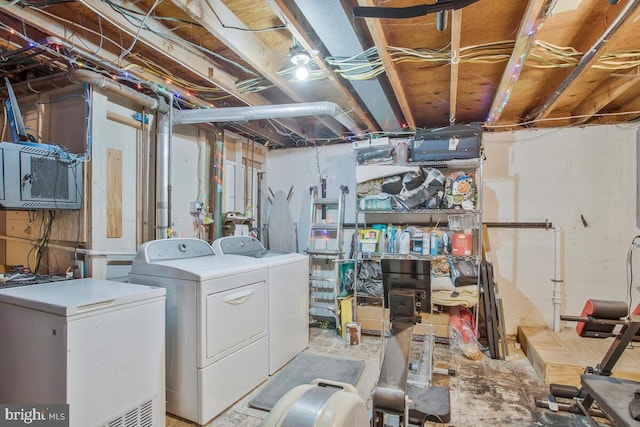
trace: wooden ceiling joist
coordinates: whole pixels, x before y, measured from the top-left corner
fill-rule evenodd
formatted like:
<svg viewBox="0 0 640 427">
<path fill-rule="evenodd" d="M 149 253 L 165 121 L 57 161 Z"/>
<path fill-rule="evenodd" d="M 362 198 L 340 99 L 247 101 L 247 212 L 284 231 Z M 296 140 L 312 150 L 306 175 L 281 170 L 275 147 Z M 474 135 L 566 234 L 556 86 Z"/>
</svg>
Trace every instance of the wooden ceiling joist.
<svg viewBox="0 0 640 427">
<path fill-rule="evenodd" d="M 603 108 L 622 94 L 640 81 L 640 67 L 636 67 L 628 72 L 622 74 L 618 73 L 610 75 L 609 81 L 602 85 L 581 104 L 577 108 L 572 111 L 572 116 L 575 117 L 573 124 L 578 124 L 587 122 Z"/>
<path fill-rule="evenodd" d="M 450 125 L 455 124 L 456 120 L 457 100 L 457 96 L 459 72 L 460 50 L 460 44 L 462 28 L 462 9 L 457 9 L 452 12 L 451 39 L 451 57 L 450 61 L 451 65 L 450 90 L 450 110 L 449 121 Z"/>
<path fill-rule="evenodd" d="M 375 123 L 367 112 L 362 108 L 360 104 L 345 87 L 335 72 L 326 64 L 324 60 L 316 55 L 312 55 L 312 58 L 319 69 L 323 71 L 333 86 L 339 90 L 345 99 L 345 104 L 349 105 L 353 108 L 353 112 L 365 125 L 369 129 L 373 130 L 377 128 Z M 275 14 L 285 20 L 288 29 L 305 50 L 309 51 L 313 51 L 313 44 L 309 36 L 304 30 L 290 7 L 288 7 L 288 1 L 280 0 L 267 0 Z"/>
<path fill-rule="evenodd" d="M 278 56 L 271 49 L 265 45 L 253 33 L 228 29 L 222 26 L 223 21 L 227 27 L 244 28 L 245 24 L 220 0 L 209 0 L 205 2 L 198 2 L 179 0 L 172 0 L 175 5 L 179 7 L 190 16 L 202 24 L 206 30 L 222 42 L 290 98 L 293 102 L 311 102 L 318 101 L 318 97 L 310 98 L 294 89 L 288 80 L 279 74 L 284 64 L 288 64 L 289 59 Z M 317 119 L 338 136 L 343 133 L 342 129 L 335 121 L 322 117 Z"/>
<path fill-rule="evenodd" d="M 170 41 L 157 35 L 167 31 L 165 27 L 157 23 L 151 17 L 144 23 L 150 30 L 142 30 L 128 21 L 121 15 L 113 11 L 106 2 L 94 0 L 79 0 L 80 3 L 128 35 L 138 43 L 141 43 L 173 61 L 177 62 L 211 84 L 219 87 L 231 95 L 246 103 L 246 95 L 239 92 L 235 87 L 235 78 L 223 70 L 217 67 L 202 53 L 198 53 L 186 48 L 179 44 Z M 149 11 L 138 10 L 142 17 Z M 135 9 L 133 5 L 128 6 Z"/>
<path fill-rule="evenodd" d="M 520 75 L 524 63 L 534 44 L 535 38 L 537 31 L 543 23 L 554 0 L 530 0 L 520 25 L 514 48 L 504 72 L 489 111 L 489 116 L 486 122 L 486 126 L 490 127 L 496 124 L 499 119 L 503 109 L 506 105 L 508 101 L 514 86 Z"/>
<path fill-rule="evenodd" d="M 406 126 L 412 129 L 416 128 L 415 119 L 405 93 L 404 86 L 401 81 L 395 66 L 386 48 L 388 41 L 382 26 L 381 20 L 366 18 L 366 22 L 379 54 L 385 69 L 386 75 L 390 83 L 398 103 L 404 116 Z M 375 6 L 373 0 L 358 0 L 359 6 Z"/>
<path fill-rule="evenodd" d="M 265 45 L 252 33 L 244 31 L 230 30 L 224 27 L 222 21 L 228 27 L 242 28 L 246 25 L 220 0 L 210 0 L 206 2 L 196 1 L 172 0 L 172 3 L 181 9 L 193 19 L 198 22 L 209 32 L 265 77 L 295 102 L 308 102 L 292 89 L 290 84 L 279 73 L 282 65 L 288 63 L 288 58 L 281 58 Z"/>
<path fill-rule="evenodd" d="M 533 110 L 526 116 L 525 121 L 530 122 L 547 118 L 559 104 L 562 97 L 575 82 L 582 73 L 592 67 L 599 58 L 605 53 L 608 42 L 626 25 L 631 23 L 631 18 L 640 4 L 640 0 L 629 0 L 624 7 L 611 24 L 582 57 L 580 61 L 567 77 L 564 80 L 551 94 L 543 104 Z"/>
</svg>

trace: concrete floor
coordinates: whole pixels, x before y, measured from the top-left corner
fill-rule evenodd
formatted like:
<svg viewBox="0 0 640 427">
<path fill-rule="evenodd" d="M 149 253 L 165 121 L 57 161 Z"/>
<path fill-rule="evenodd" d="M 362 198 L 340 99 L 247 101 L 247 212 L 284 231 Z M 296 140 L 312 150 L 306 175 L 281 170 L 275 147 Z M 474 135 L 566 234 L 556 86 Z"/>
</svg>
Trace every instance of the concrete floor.
<svg viewBox="0 0 640 427">
<path fill-rule="evenodd" d="M 588 427 L 589 423 L 583 416 L 565 413 L 553 413 L 547 410 L 535 408 L 534 399 L 547 396 L 547 389 L 524 354 L 511 343 L 506 361 L 494 360 L 487 357 L 476 361 L 467 359 L 460 350 L 445 344 L 435 344 L 434 361 L 435 368 L 446 368 L 455 370 L 455 376 L 433 374 L 433 384 L 449 387 L 451 402 L 451 422 L 445 426 L 503 427 L 528 426 Z M 349 346 L 339 339 L 334 329 L 311 328 L 308 352 L 327 354 L 344 358 L 365 360 L 365 368 L 357 384 L 358 392 L 367 403 L 367 409 L 371 409 L 370 394 L 378 379 L 381 351 L 381 337 L 363 335 L 359 346 Z M 249 407 L 248 403 L 254 394 L 264 386 L 266 381 L 226 411 L 207 424 L 207 427 L 252 427 L 260 425 L 269 413 Z M 196 425 L 167 415 L 167 427 L 183 427 Z M 398 426 L 398 417 L 386 416 L 385 424 L 392 427 Z M 421 342 L 414 342 L 414 356 L 420 354 Z M 443 424 L 427 423 L 428 426 L 438 426 Z"/>
</svg>

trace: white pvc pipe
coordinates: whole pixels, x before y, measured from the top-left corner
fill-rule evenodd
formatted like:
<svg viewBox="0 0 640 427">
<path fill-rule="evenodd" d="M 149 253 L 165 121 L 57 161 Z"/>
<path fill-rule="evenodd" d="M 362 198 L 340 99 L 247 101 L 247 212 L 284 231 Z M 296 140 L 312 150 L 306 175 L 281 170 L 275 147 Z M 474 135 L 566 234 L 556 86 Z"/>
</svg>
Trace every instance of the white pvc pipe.
<svg viewBox="0 0 640 427">
<path fill-rule="evenodd" d="M 553 332 L 560 332 L 560 306 L 562 301 L 561 292 L 562 294 L 561 285 L 563 281 L 559 278 L 560 272 L 560 259 L 561 261 L 560 252 L 560 230 L 558 226 L 553 227 L 554 235 L 554 268 L 552 281 L 553 285 L 553 295 L 552 299 L 553 303 Z"/>
</svg>

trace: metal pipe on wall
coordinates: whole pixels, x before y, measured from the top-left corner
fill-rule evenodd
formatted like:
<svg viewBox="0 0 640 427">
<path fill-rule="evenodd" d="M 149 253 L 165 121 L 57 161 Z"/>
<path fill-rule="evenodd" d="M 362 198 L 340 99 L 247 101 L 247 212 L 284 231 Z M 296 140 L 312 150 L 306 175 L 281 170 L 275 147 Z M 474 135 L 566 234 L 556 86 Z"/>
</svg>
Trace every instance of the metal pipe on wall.
<svg viewBox="0 0 640 427">
<path fill-rule="evenodd" d="M 173 95 L 165 91 L 158 94 L 168 99 L 167 105 L 159 99 L 148 96 L 104 76 L 88 70 L 75 70 L 65 73 L 61 73 L 11 85 L 16 93 L 27 94 L 84 83 L 107 89 L 135 102 L 147 109 L 160 113 L 157 122 L 156 198 L 156 238 L 166 238 L 171 224 L 171 183 L 170 179 L 171 167 L 171 139 L 173 124 L 198 124 L 237 121 L 244 122 L 260 119 L 271 119 L 323 115 L 330 115 L 350 130 L 358 132 L 358 127 L 337 104 L 325 101 L 306 103 L 207 109 L 177 110 L 172 108 Z M 220 192 L 220 202 L 216 209 L 218 224 L 221 216 L 222 201 Z M 218 138 L 221 128 L 216 129 L 216 145 L 223 142 Z M 221 193 L 222 176 L 219 176 L 219 188 Z M 222 170 L 222 163 L 220 163 L 220 174 Z M 221 229 L 217 234 L 221 236 Z"/>
<path fill-rule="evenodd" d="M 169 223 L 170 222 L 168 201 L 169 195 L 169 167 L 170 157 L 169 153 L 170 147 L 170 141 L 172 130 L 172 120 L 169 113 L 160 115 L 157 121 L 156 140 L 156 151 L 157 155 L 156 164 L 156 239 L 163 239 L 168 237 Z"/>
<path fill-rule="evenodd" d="M 158 131 L 157 136 L 158 142 L 157 177 L 156 222 L 158 238 L 167 238 L 166 231 L 170 228 L 168 212 L 170 208 L 170 198 L 168 194 L 170 190 L 170 178 L 168 174 L 171 167 L 166 163 L 170 161 L 170 137 L 173 125 L 180 124 L 191 124 L 216 123 L 234 121 L 249 121 L 259 119 L 269 119 L 324 115 L 331 115 L 351 130 L 357 127 L 335 103 L 323 101 L 308 103 L 271 105 L 267 106 L 182 110 L 171 109 L 172 113 L 160 116 L 158 120 Z M 213 183 L 214 195 L 216 202 L 214 212 L 214 226 L 216 238 L 222 236 L 222 191 L 223 175 L 224 131 L 223 127 L 217 127 L 215 134 L 215 145 L 216 153 L 222 153 L 216 156 L 217 163 L 213 165 L 214 169 Z"/>
<path fill-rule="evenodd" d="M 190 124 L 212 122 L 246 122 L 254 120 L 263 119 L 291 118 L 295 117 L 328 115 L 333 117 L 351 131 L 358 131 L 357 126 L 336 103 L 325 101 L 318 102 L 300 103 L 240 107 L 235 107 L 208 109 L 176 110 L 174 120 L 176 124 Z"/>
<path fill-rule="evenodd" d="M 554 234 L 554 271 L 552 280 L 553 286 L 553 294 L 552 298 L 553 306 L 553 332 L 560 332 L 560 307 L 562 300 L 562 296 L 561 284 L 563 281 L 559 279 L 560 269 L 560 228 L 557 226 L 552 227 Z"/>
<path fill-rule="evenodd" d="M 20 83 L 12 84 L 12 88 L 16 94 L 33 94 L 48 90 L 62 88 L 73 85 L 86 84 L 101 88 L 107 89 L 137 103 L 143 107 L 152 110 L 157 110 L 161 105 L 157 99 L 141 93 L 125 85 L 119 83 L 100 74 L 87 70 L 76 69 L 72 71 L 60 73 L 35 79 L 25 81 Z"/>
<path fill-rule="evenodd" d="M 217 127 L 214 136 L 214 160 L 212 174 L 212 186 L 214 197 L 214 235 L 212 241 L 222 236 L 222 202 L 224 178 L 224 127 Z"/>
<path fill-rule="evenodd" d="M 561 231 L 560 227 L 549 222 L 545 221 L 544 223 L 538 222 L 492 222 L 484 223 L 485 226 L 492 228 L 536 228 L 548 230 L 553 230 L 554 234 L 554 255 L 553 276 L 551 280 L 553 284 L 552 294 L 553 314 L 552 326 L 554 332 L 560 332 L 560 311 L 562 300 L 562 292 L 561 285 L 564 281 L 560 279 L 561 269 Z"/>
</svg>

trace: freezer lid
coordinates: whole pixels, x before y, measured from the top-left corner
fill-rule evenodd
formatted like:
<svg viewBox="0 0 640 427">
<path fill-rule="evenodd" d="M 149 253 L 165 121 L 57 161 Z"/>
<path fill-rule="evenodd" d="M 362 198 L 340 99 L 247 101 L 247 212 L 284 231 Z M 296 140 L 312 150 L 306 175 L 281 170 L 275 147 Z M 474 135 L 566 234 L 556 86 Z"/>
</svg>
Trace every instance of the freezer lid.
<svg viewBox="0 0 640 427">
<path fill-rule="evenodd" d="M 100 310 L 108 309 L 130 303 L 160 297 L 164 298 L 167 289 L 152 286 L 126 283 L 99 279 L 87 278 L 18 287 L 0 290 L 0 303 L 6 303 L 46 312 L 62 316 L 68 316 Z"/>
</svg>

